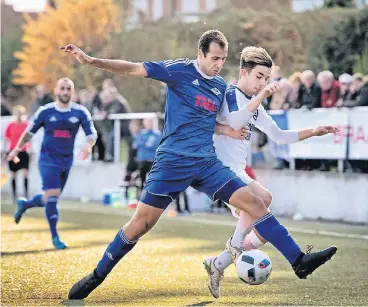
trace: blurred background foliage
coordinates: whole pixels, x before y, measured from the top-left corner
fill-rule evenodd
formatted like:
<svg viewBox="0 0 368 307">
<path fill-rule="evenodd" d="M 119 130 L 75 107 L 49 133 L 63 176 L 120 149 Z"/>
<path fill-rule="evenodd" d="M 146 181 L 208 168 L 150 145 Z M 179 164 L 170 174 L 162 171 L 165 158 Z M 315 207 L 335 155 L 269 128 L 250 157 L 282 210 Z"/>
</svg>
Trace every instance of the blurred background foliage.
<svg viewBox="0 0 368 307">
<path fill-rule="evenodd" d="M 204 16 L 198 22 L 182 24 L 178 21 L 161 21 L 130 29 L 124 26 L 123 7 L 120 0 L 83 0 L 79 1 L 59 0 L 47 8 L 45 12 L 32 17 L 25 16 L 22 29 L 15 27 L 2 35 L 2 93 L 6 95 L 7 91 L 15 85 L 32 86 L 40 83 L 45 83 L 52 87 L 55 80 L 63 75 L 72 77 L 78 88 L 101 83 L 104 78 L 114 78 L 119 89 L 131 104 L 135 111 L 150 111 L 150 103 L 158 99 L 160 95 L 160 83 L 150 80 L 143 82 L 138 78 L 126 78 L 88 67 L 79 65 L 57 49 L 60 44 L 74 43 L 93 56 L 107 58 L 120 58 L 133 61 L 160 60 L 182 57 L 195 58 L 197 53 L 197 42 L 202 32 L 212 28 L 217 28 L 224 32 L 229 41 L 229 50 L 228 59 L 222 74 L 225 79 L 236 77 L 240 52 L 243 47 L 250 45 L 261 46 L 267 49 L 277 65 L 281 67 L 285 75 L 306 69 L 317 71 L 329 69 L 337 76 L 344 72 L 352 73 L 358 71 L 364 74 L 368 74 L 368 9 L 355 9 L 352 0 L 326 0 L 323 8 L 305 12 L 294 12 L 282 6 L 253 9 L 240 9 L 235 6 L 218 9 L 209 15 Z M 102 1 L 105 5 L 97 5 Z M 73 14 L 65 13 L 73 10 Z"/>
</svg>

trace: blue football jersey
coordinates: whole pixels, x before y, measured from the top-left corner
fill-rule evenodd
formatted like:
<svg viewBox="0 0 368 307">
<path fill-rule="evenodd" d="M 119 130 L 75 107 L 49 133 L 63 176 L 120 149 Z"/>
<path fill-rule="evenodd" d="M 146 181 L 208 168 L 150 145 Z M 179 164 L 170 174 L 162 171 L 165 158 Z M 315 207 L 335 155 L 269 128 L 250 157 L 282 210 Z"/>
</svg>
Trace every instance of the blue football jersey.
<svg viewBox="0 0 368 307">
<path fill-rule="evenodd" d="M 48 164 L 57 165 L 61 167 L 70 167 L 73 162 L 74 141 L 80 126 L 81 126 L 88 137 L 96 138 L 97 136 L 90 113 L 85 107 L 72 102 L 70 103 L 70 107 L 65 109 L 58 108 L 55 102 L 39 108 L 35 114 L 27 129 L 27 133 L 34 134 L 42 127 L 44 128 L 44 135 L 41 148 L 40 159 L 40 164 Z"/>
<path fill-rule="evenodd" d="M 136 146 L 137 150 L 137 160 L 140 161 L 150 161 L 150 162 L 154 161 L 155 156 L 157 148 L 161 139 L 161 131 L 157 130 L 149 129 L 151 130 L 143 129 L 138 135 L 135 140 L 134 145 Z"/>
<path fill-rule="evenodd" d="M 168 86 L 166 98 L 166 105 L 165 120 L 163 132 L 163 136 L 157 151 L 170 152 L 187 156 L 200 157 L 207 157 L 216 156 L 213 144 L 213 135 L 215 130 L 216 118 L 217 113 L 221 106 L 224 96 L 226 88 L 226 83 L 221 76 L 210 77 L 201 72 L 196 61 L 188 59 L 179 59 L 157 62 L 143 62 L 149 78 L 165 82 Z"/>
</svg>

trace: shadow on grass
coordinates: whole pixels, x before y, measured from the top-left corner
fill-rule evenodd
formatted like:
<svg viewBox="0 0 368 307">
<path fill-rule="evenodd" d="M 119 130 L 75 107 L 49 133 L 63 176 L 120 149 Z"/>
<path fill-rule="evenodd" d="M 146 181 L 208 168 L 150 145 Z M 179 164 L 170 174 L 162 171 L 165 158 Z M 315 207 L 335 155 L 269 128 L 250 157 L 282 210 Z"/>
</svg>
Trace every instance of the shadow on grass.
<svg viewBox="0 0 368 307">
<path fill-rule="evenodd" d="M 57 250 L 54 248 L 48 248 L 46 249 L 31 250 L 19 251 L 5 252 L 1 252 L 1 256 L 4 257 L 8 257 L 20 255 L 37 254 L 47 252 L 60 252 L 64 250 Z M 65 250 L 76 249 L 81 248 L 98 246 L 102 245 L 104 246 L 108 244 L 108 242 L 104 241 L 93 241 L 89 242 L 66 248 Z"/>
</svg>

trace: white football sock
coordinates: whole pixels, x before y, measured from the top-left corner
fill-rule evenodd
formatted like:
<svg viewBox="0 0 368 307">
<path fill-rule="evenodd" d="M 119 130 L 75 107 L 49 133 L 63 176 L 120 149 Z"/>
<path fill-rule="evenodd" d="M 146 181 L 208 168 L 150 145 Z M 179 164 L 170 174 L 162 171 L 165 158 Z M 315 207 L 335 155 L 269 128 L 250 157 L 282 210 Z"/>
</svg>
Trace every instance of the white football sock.
<svg viewBox="0 0 368 307">
<path fill-rule="evenodd" d="M 233 261 L 230 253 L 226 250 L 225 250 L 215 259 L 214 264 L 215 266 L 218 270 L 223 271 L 233 263 Z"/>
<path fill-rule="evenodd" d="M 244 244 L 244 240 L 246 236 L 251 230 L 252 228 L 249 229 L 245 228 L 241 220 L 239 219 L 235 230 L 231 240 L 231 245 L 235 247 L 242 247 Z"/>
<path fill-rule="evenodd" d="M 246 250 L 257 249 L 264 245 L 265 245 L 258 237 L 254 231 L 253 229 L 248 235 L 246 235 L 244 242 L 244 249 Z"/>
</svg>

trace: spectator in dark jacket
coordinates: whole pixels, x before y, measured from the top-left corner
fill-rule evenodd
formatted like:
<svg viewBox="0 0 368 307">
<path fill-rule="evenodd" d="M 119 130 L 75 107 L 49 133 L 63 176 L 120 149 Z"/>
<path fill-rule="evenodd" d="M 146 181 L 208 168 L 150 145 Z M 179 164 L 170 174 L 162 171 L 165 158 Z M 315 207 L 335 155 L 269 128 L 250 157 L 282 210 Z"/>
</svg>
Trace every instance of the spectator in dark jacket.
<svg viewBox="0 0 368 307">
<path fill-rule="evenodd" d="M 345 73 L 339 76 L 340 90 L 340 96 L 338 101 L 336 105 L 339 107 L 341 107 L 342 106 L 344 101 L 347 100 L 348 95 L 349 97 L 350 91 L 349 91 L 352 81 L 352 76 L 349 74 Z"/>
<path fill-rule="evenodd" d="M 326 108 L 331 108 L 335 107 L 338 100 L 340 96 L 340 85 L 338 81 L 334 80 L 334 76 L 332 72 L 325 70 L 327 71 L 323 71 L 318 74 L 317 79 L 322 91 L 321 98 L 321 107 Z"/>
<path fill-rule="evenodd" d="M 321 107 L 321 90 L 320 86 L 316 83 L 314 74 L 311 70 L 307 70 L 302 73 L 302 84 L 300 87 L 297 101 L 291 106 L 294 108 L 299 108 L 304 107 L 308 109 L 319 108 Z"/>
<path fill-rule="evenodd" d="M 363 77 L 361 74 L 356 74 L 354 75 L 353 76 L 353 80 L 350 89 L 350 93 L 347 98 L 347 100 L 343 102 L 343 106 L 345 107 L 349 107 L 368 106 L 368 76 Z"/>
</svg>

